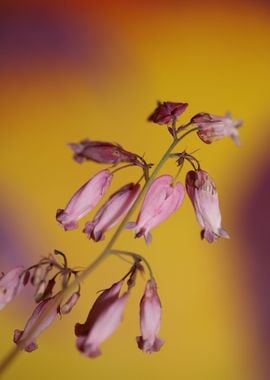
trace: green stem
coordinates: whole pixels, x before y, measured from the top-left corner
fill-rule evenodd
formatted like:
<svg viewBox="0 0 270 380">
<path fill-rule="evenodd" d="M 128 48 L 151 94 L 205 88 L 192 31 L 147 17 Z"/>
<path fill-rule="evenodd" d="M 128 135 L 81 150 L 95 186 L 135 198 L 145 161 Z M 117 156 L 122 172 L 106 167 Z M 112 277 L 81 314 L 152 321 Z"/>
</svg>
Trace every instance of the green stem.
<svg viewBox="0 0 270 380">
<path fill-rule="evenodd" d="M 165 153 L 153 171 L 149 178 L 145 183 L 143 188 L 132 208 L 130 209 L 103 251 L 88 267 L 77 276 L 76 280 L 74 280 L 56 296 L 49 309 L 46 310 L 38 319 L 23 341 L 8 353 L 0 364 L 0 376 L 2 376 L 5 371 L 16 358 L 23 348 L 25 342 L 29 341 L 31 337 L 35 332 L 37 328 L 46 318 L 53 309 L 58 307 L 64 299 L 74 288 L 91 274 L 110 254 L 113 246 L 121 233 L 124 229 L 128 221 L 139 203 L 142 199 L 162 167 L 168 159 L 175 146 L 184 138 L 191 133 L 198 130 L 198 127 L 189 130 L 179 137 L 174 139 L 174 140 Z"/>
<path fill-rule="evenodd" d="M 136 258 L 144 262 L 147 267 L 151 278 L 154 278 L 153 272 L 149 263 L 147 259 L 143 256 L 136 253 L 127 251 L 119 250 L 114 249 L 109 252 L 116 255 L 124 255 L 134 258 L 132 259 L 136 259 Z"/>
</svg>

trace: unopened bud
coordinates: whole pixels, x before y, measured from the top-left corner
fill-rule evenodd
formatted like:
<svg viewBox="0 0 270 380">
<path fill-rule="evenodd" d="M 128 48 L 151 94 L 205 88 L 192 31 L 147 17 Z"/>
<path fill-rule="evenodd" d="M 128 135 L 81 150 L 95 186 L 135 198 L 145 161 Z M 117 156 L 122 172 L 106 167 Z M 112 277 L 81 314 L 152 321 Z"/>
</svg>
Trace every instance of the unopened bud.
<svg viewBox="0 0 270 380">
<path fill-rule="evenodd" d="M 61 314 L 68 314 L 73 308 L 77 302 L 80 297 L 80 293 L 78 292 L 74 292 L 76 293 L 73 293 L 71 297 L 70 297 L 66 303 L 61 306 L 60 311 Z"/>
</svg>

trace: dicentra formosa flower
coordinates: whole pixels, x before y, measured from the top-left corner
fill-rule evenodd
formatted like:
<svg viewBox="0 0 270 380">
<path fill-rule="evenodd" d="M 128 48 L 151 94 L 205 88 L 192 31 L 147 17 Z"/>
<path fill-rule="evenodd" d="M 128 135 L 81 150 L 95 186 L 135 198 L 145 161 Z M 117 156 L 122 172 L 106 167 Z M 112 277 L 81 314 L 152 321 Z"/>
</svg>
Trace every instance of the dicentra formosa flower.
<svg viewBox="0 0 270 380">
<path fill-rule="evenodd" d="M 72 143 L 68 144 L 70 148 L 74 151 L 74 158 L 77 162 L 81 163 L 87 160 L 105 164 L 112 164 L 116 165 L 123 162 L 131 163 L 137 161 L 137 155 L 124 149 L 119 145 L 108 142 L 98 141 L 93 141 L 86 139 L 78 143 Z"/>
<path fill-rule="evenodd" d="M 219 237 L 229 238 L 229 234 L 221 227 L 221 215 L 219 207 L 218 192 L 217 194 L 215 183 L 205 170 L 198 170 L 196 171 L 189 171 L 186 176 L 186 189 L 195 211 L 198 222 L 203 228 L 201 235 L 204 238 L 210 243 L 214 242 Z"/>
<path fill-rule="evenodd" d="M 99 345 L 111 336 L 118 327 L 122 320 L 125 307 L 129 296 L 129 292 L 125 292 L 122 296 L 119 296 L 120 290 L 125 280 L 120 280 L 120 281 L 112 285 L 112 287 L 103 291 L 96 300 L 90 311 L 86 321 L 83 325 L 78 323 L 75 326 L 75 333 L 77 337 L 77 349 L 85 355 L 92 358 L 98 357 L 101 353 Z"/>
<path fill-rule="evenodd" d="M 1 310 L 10 302 L 22 291 L 28 280 L 28 276 L 27 272 L 23 275 L 24 269 L 24 268 L 20 266 L 14 268 L 7 273 L 2 275 L 0 279 L 0 310 Z"/>
<path fill-rule="evenodd" d="M 161 316 L 162 309 L 160 299 L 157 292 L 157 287 L 156 283 L 154 279 L 150 279 L 146 284 L 145 291 L 140 303 L 140 322 L 141 336 L 136 337 L 137 343 L 139 348 L 145 352 L 151 353 L 159 351 L 164 342 L 164 341 L 157 336 L 160 330 Z"/>
<path fill-rule="evenodd" d="M 168 101 L 163 103 L 159 102 L 158 101 L 157 106 L 153 113 L 148 117 L 148 121 L 151 121 L 158 124 L 162 125 L 166 124 L 170 124 L 178 119 L 181 114 L 185 111 L 188 106 L 188 103 L 182 103 L 170 102 Z"/>
<path fill-rule="evenodd" d="M 136 200 L 139 194 L 140 190 L 140 185 L 138 184 L 131 183 L 124 186 L 113 194 L 105 204 L 101 208 L 97 213 L 94 218 L 93 222 L 88 222 L 86 223 L 84 231 L 91 240 L 91 238 L 96 241 L 102 240 L 106 237 L 104 235 L 106 231 L 110 229 L 115 225 L 125 216 L 132 206 Z"/>
<path fill-rule="evenodd" d="M 225 116 L 218 116 L 206 113 L 199 113 L 192 118 L 191 122 L 199 127 L 199 131 L 197 133 L 201 140 L 206 143 L 209 144 L 215 141 L 217 141 L 226 137 L 231 136 L 234 141 L 237 145 L 240 145 L 240 141 L 238 132 L 238 128 L 242 125 L 242 121 L 238 120 L 234 121 L 229 113 Z"/>
<path fill-rule="evenodd" d="M 23 349 L 28 352 L 32 352 L 38 348 L 36 341 L 37 337 L 46 329 L 47 329 L 56 318 L 59 311 L 59 306 L 52 307 L 52 303 L 56 302 L 55 301 L 55 297 L 59 295 L 57 293 L 55 296 L 42 301 L 38 305 L 33 312 L 25 327 L 23 331 L 15 329 L 14 334 L 13 341 Z M 46 315 L 43 317 L 44 313 Z M 34 329 L 32 333 L 30 332 Z"/>
<path fill-rule="evenodd" d="M 81 187 L 72 197 L 65 209 L 58 209 L 56 214 L 56 218 L 59 223 L 63 226 L 65 230 L 72 230 L 78 228 L 78 221 L 95 208 L 98 203 L 103 197 L 107 191 L 111 183 L 113 176 L 108 169 L 106 169 L 99 172 Z"/>
<path fill-rule="evenodd" d="M 149 189 L 146 195 L 136 222 L 132 222 L 128 223 L 126 228 L 135 230 L 136 238 L 144 236 L 146 243 L 150 243 L 152 238 L 150 232 L 150 230 L 154 228 L 164 221 L 180 207 L 184 198 L 184 187 L 179 181 L 173 186 L 173 177 L 169 175 L 162 175 L 154 180 Z"/>
</svg>

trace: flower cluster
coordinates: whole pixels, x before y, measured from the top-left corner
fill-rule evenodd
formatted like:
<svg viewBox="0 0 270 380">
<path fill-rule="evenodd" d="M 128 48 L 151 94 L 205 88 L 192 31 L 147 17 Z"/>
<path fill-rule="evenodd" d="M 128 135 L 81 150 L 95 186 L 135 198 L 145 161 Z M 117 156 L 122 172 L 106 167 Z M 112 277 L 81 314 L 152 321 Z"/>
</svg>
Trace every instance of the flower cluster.
<svg viewBox="0 0 270 380">
<path fill-rule="evenodd" d="M 80 187 L 69 200 L 65 208 L 56 211 L 56 219 L 66 232 L 77 229 L 81 220 L 90 213 L 103 201 L 93 217 L 87 221 L 82 229 L 87 238 L 95 242 L 105 241 L 105 236 L 114 226 L 119 225 L 111 240 L 96 261 L 81 273 L 68 266 L 66 255 L 56 250 L 54 255 L 42 258 L 38 263 L 28 268 L 16 267 L 6 274 L 0 275 L 0 311 L 19 294 L 29 282 L 34 288 L 34 299 L 38 303 L 23 331 L 15 330 L 14 341 L 20 349 L 30 352 L 37 348 L 36 338 L 60 315 L 67 314 L 73 309 L 80 297 L 80 283 L 102 259 L 110 255 L 132 257 L 131 269 L 122 279 L 100 293 L 90 310 L 85 322 L 75 324 L 76 345 L 79 351 L 88 357 L 94 358 L 101 354 L 100 345 L 113 334 L 120 324 L 133 287 L 135 286 L 138 272 L 143 273 L 146 266 L 149 274 L 140 304 L 140 325 L 141 335 L 136 338 L 138 347 L 145 352 L 159 351 L 164 341 L 158 337 L 161 318 L 161 303 L 157 291 L 157 284 L 150 264 L 143 256 L 133 252 L 118 250 L 113 247 L 120 233 L 125 229 L 133 229 L 135 238 L 144 237 L 147 244 L 152 243 L 151 231 L 166 220 L 181 207 L 186 192 L 191 202 L 198 222 L 202 229 L 200 237 L 210 243 L 216 242 L 219 237 L 230 238 L 222 226 L 218 195 L 214 181 L 206 171 L 202 169 L 200 163 L 193 153 L 175 151 L 177 144 L 194 131 L 204 143 L 209 144 L 229 136 L 239 145 L 238 129 L 243 122 L 233 120 L 230 115 L 218 116 L 208 113 L 198 113 L 185 124 L 177 126 L 178 120 L 188 107 L 188 103 L 158 102 L 148 120 L 156 124 L 166 126 L 174 141 L 151 174 L 150 170 L 153 165 L 146 162 L 141 155 L 128 151 L 118 144 L 108 142 L 85 139 L 78 143 L 68 144 L 74 153 L 74 160 L 80 163 L 92 161 L 96 163 L 110 165 L 106 168 L 101 170 Z M 124 184 L 104 201 L 109 191 L 113 179 L 117 171 L 137 166 L 143 173 L 135 180 Z M 169 159 L 175 159 L 177 172 L 173 174 L 159 174 L 160 167 Z M 178 179 L 185 162 L 193 168 L 185 174 L 185 187 Z M 131 215 L 141 201 L 141 206 L 135 221 L 131 221 Z M 56 254 L 64 259 L 62 264 L 56 260 Z"/>
</svg>

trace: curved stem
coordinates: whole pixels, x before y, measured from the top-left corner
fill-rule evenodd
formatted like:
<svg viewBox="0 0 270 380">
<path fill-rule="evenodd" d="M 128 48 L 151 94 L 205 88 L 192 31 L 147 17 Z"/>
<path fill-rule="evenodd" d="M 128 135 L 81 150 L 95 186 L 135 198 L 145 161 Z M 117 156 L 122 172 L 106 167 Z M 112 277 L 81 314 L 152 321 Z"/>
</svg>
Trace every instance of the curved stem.
<svg viewBox="0 0 270 380">
<path fill-rule="evenodd" d="M 175 146 L 184 138 L 191 133 L 198 130 L 198 126 L 186 132 L 182 135 L 174 140 L 165 153 L 155 168 L 147 181 L 146 181 L 144 186 L 136 201 L 129 211 L 104 249 L 98 257 L 83 271 L 77 276 L 76 280 L 74 280 L 64 289 L 55 296 L 54 302 L 52 302 L 51 307 L 46 310 L 38 319 L 23 341 L 8 353 L 0 364 L 0 376 L 3 375 L 4 371 L 9 367 L 24 347 L 24 343 L 29 340 L 38 327 L 46 318 L 53 309 L 58 307 L 66 296 L 79 284 L 91 274 L 110 254 L 113 246 L 121 233 L 124 229 L 130 217 L 139 203 L 142 199 L 162 167 L 168 159 Z"/>
<path fill-rule="evenodd" d="M 134 259 L 138 258 L 139 259 L 144 262 L 147 267 L 151 278 L 154 278 L 153 272 L 151 267 L 147 259 L 143 256 L 139 254 L 128 251 L 118 250 L 115 249 L 110 251 L 110 253 L 117 255 L 124 255 L 132 257 Z"/>
</svg>

